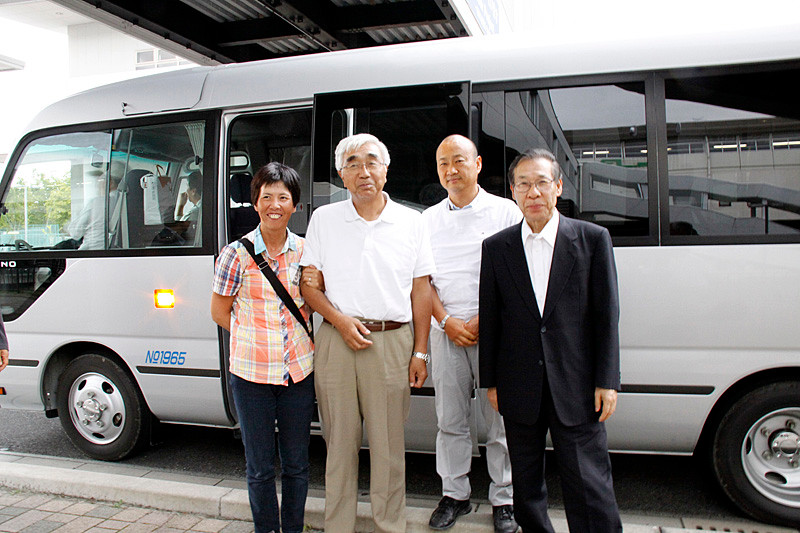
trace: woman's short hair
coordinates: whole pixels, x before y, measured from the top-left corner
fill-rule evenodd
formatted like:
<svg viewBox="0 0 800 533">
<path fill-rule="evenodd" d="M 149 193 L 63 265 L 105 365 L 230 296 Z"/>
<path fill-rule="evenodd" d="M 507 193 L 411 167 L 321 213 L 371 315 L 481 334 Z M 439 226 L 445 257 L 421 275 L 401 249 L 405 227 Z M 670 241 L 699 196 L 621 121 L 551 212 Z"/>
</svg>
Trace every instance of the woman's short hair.
<svg viewBox="0 0 800 533">
<path fill-rule="evenodd" d="M 251 182 L 251 200 L 253 205 L 256 205 L 263 186 L 279 182 L 284 184 L 290 193 L 292 198 L 293 205 L 296 206 L 300 202 L 301 188 L 300 179 L 297 173 L 293 168 L 278 162 L 271 162 L 258 169 Z"/>
<path fill-rule="evenodd" d="M 344 159 L 345 155 L 359 149 L 366 144 L 371 143 L 375 144 L 378 148 L 380 153 L 381 162 L 388 166 L 390 163 L 390 157 L 387 147 L 378 138 L 370 134 L 362 133 L 352 135 L 341 140 L 337 145 L 335 152 L 335 166 L 337 171 L 341 171 L 344 165 Z"/>
<path fill-rule="evenodd" d="M 543 159 L 551 162 L 552 177 L 555 182 L 561 180 L 561 168 L 556 158 L 552 152 L 543 148 L 531 148 L 520 154 L 514 159 L 509 167 L 508 174 L 509 184 L 514 185 L 514 172 L 516 168 L 522 161 L 527 160 Z"/>
</svg>

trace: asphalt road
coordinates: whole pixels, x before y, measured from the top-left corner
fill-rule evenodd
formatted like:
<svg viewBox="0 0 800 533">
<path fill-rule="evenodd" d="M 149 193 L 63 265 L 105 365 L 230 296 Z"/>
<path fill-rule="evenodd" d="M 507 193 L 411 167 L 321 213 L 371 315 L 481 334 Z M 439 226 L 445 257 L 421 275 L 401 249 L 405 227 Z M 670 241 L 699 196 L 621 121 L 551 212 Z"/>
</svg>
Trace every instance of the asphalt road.
<svg viewBox="0 0 800 533">
<path fill-rule="evenodd" d="M 737 520 L 747 518 L 729 503 L 714 483 L 707 469 L 693 457 L 679 457 L 614 454 L 612 458 L 617 497 L 622 513 Z M 237 479 L 245 476 L 243 449 L 231 430 L 169 425 L 161 425 L 160 443 L 129 459 L 123 463 L 176 472 Z M 47 419 L 41 412 L 24 412 L 0 409 L 0 449 L 15 452 L 48 455 L 69 458 L 86 458 L 70 442 L 62 430 L 58 419 Z M 440 483 L 435 471 L 435 457 L 428 454 L 407 454 L 408 496 L 440 498 Z M 321 488 L 324 483 L 325 447 L 321 437 L 312 437 L 311 464 L 312 487 Z M 480 501 L 487 499 L 488 483 L 485 461 L 482 457 L 473 460 L 473 498 Z M 562 507 L 555 461 L 549 461 L 547 475 L 551 504 L 556 507 Z M 366 491 L 368 487 L 368 452 L 361 452 L 360 487 Z"/>
</svg>

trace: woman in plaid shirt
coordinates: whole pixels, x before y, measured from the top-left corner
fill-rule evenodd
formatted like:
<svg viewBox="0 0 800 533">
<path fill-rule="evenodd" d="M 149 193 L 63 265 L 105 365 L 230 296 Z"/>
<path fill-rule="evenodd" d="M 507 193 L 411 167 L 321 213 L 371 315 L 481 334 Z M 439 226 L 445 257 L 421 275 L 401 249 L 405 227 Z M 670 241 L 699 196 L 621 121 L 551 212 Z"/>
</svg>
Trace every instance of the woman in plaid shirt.
<svg viewBox="0 0 800 533">
<path fill-rule="evenodd" d="M 231 332 L 230 380 L 245 450 L 248 490 L 256 533 L 283 532 L 302 532 L 304 525 L 304 510 L 308 486 L 308 449 L 311 419 L 314 407 L 313 344 L 306 331 L 284 304 L 242 243 L 236 240 L 222 249 L 216 263 L 211 310 L 213 321 Z M 299 291 L 300 261 L 305 241 L 286 228 L 300 198 L 300 179 L 292 168 L 273 161 L 257 171 L 251 183 L 252 203 L 260 218 L 260 225 L 244 237 L 252 243 L 255 253 L 267 261 L 307 321 L 310 314 Z M 282 508 L 279 515 L 275 483 L 275 425 L 276 419 L 281 462 Z"/>
</svg>

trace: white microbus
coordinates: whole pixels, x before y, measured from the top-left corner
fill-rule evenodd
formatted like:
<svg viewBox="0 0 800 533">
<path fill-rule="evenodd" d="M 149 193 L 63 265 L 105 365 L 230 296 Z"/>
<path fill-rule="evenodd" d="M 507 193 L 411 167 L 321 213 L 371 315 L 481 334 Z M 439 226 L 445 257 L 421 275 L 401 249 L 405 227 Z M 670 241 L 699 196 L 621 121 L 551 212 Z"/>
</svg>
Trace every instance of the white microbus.
<svg viewBox="0 0 800 533">
<path fill-rule="evenodd" d="M 479 184 L 492 193 L 509 197 L 506 167 L 521 150 L 545 146 L 556 154 L 565 172 L 560 212 L 608 227 L 614 240 L 621 296 L 622 389 L 617 413 L 608 424 L 610 446 L 614 451 L 671 454 L 707 454 L 722 488 L 743 510 L 765 521 L 800 524 L 800 88 L 800 22 L 778 23 L 752 31 L 683 33 L 672 27 L 653 37 L 592 39 L 464 38 L 178 71 L 117 83 L 72 96 L 43 110 L 11 155 L 0 185 L 0 304 L 12 346 L 10 366 L 0 374 L 0 407 L 39 410 L 60 418 L 67 434 L 82 451 L 95 458 L 120 460 L 148 441 L 150 422 L 232 427 L 236 424 L 226 381 L 227 338 L 211 319 L 209 309 L 215 256 L 222 246 L 255 227 L 258 218 L 250 203 L 249 185 L 253 171 L 272 160 L 295 167 L 306 182 L 290 229 L 302 235 L 314 207 L 348 198 L 332 162 L 335 143 L 351 132 L 371 132 L 385 142 L 392 155 L 386 190 L 395 199 L 421 210 L 445 197 L 436 175 L 435 148 L 446 135 L 459 132 L 475 140 L 484 161 Z M 433 451 L 436 427 L 431 384 L 414 393 L 406 434 L 408 450 Z M 202 198 L 186 200 L 189 178 L 202 173 Z M 476 451 L 486 431 L 475 421 Z"/>
</svg>

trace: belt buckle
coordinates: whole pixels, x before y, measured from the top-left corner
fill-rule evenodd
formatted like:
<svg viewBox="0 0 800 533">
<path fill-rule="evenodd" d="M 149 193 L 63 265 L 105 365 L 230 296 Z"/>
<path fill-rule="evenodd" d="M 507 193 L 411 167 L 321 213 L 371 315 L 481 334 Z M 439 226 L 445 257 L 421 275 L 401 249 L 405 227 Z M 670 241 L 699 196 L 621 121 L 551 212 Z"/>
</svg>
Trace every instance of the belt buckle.
<svg viewBox="0 0 800 533">
<path fill-rule="evenodd" d="M 367 320 L 362 322 L 365 324 L 363 325 L 367 326 L 371 326 L 378 329 L 374 330 L 377 331 L 381 331 L 379 332 L 385 331 L 385 321 Z"/>
</svg>

